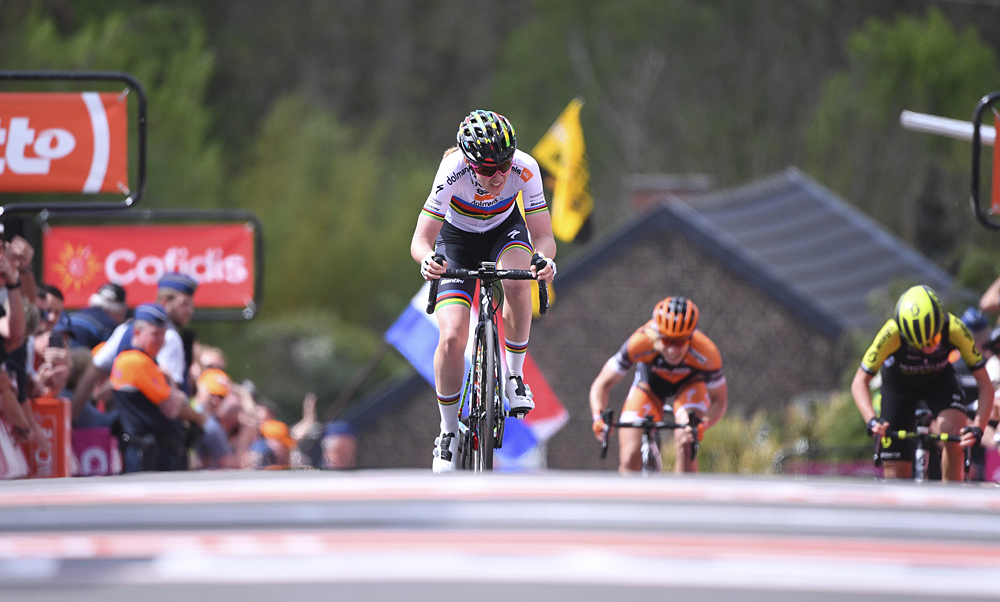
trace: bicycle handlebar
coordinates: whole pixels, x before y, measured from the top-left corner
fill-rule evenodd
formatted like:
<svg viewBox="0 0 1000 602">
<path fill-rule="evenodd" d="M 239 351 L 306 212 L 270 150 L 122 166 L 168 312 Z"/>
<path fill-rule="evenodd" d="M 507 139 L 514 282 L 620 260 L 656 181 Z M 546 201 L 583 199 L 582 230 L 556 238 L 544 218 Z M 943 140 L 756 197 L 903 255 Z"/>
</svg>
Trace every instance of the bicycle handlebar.
<svg viewBox="0 0 1000 602">
<path fill-rule="evenodd" d="M 538 280 L 529 270 L 507 269 L 500 269 L 481 267 L 479 269 L 471 270 L 462 268 L 446 269 L 440 278 L 476 278 L 482 280 L 486 279 L 493 280 Z M 539 314 L 545 316 L 549 308 L 547 287 L 545 281 L 539 281 Z M 436 301 L 440 279 L 435 279 L 431 283 L 426 311 L 427 314 L 433 314 L 436 308 Z M 440 254 L 435 254 L 434 261 L 439 264 L 445 260 L 444 256 Z"/>
<path fill-rule="evenodd" d="M 887 431 L 885 438 L 902 440 L 917 439 L 924 437 L 931 440 L 949 442 L 957 442 L 961 440 L 962 436 L 945 433 L 936 434 L 932 433 L 922 433 L 906 431 Z"/>
<path fill-rule="evenodd" d="M 699 431 L 700 419 L 696 416 L 690 416 L 688 423 L 681 423 L 661 421 L 655 422 L 647 418 L 642 420 L 628 422 L 614 421 L 613 416 L 613 410 L 608 409 L 600 415 L 605 423 L 600 456 L 603 460 L 607 454 L 608 437 L 611 427 L 624 428 L 643 428 L 647 433 L 657 429 L 681 429 L 691 427 L 694 434 L 694 440 L 691 446 L 690 460 L 695 460 L 700 446 Z"/>
<path fill-rule="evenodd" d="M 506 269 L 485 269 L 481 268 L 474 270 L 459 268 L 446 269 L 441 278 L 477 278 L 482 279 L 486 277 L 496 280 L 532 280 L 536 277 L 528 270 Z"/>
<path fill-rule="evenodd" d="M 960 442 L 962 438 L 962 434 L 956 435 L 945 433 L 936 434 L 934 433 L 924 433 L 900 430 L 898 431 L 889 431 L 882 437 L 877 437 L 875 453 L 873 457 L 874 463 L 876 467 L 881 466 L 882 462 L 881 455 L 882 439 L 886 438 L 890 440 L 894 438 L 901 441 L 908 440 L 918 440 L 918 446 L 921 439 L 925 441 L 929 440 L 947 442 Z M 967 479 L 971 460 L 971 447 L 966 447 L 963 452 L 966 477 Z"/>
</svg>

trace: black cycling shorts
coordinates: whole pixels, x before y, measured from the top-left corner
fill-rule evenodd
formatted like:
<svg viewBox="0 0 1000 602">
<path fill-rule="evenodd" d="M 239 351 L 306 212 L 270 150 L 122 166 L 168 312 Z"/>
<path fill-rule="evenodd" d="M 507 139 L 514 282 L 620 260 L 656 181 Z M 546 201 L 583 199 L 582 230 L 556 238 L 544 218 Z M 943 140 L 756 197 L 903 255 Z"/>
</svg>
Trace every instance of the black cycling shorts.
<svg viewBox="0 0 1000 602">
<path fill-rule="evenodd" d="M 915 428 L 915 413 L 919 402 L 923 401 L 929 409 L 933 418 L 946 409 L 956 409 L 964 414 L 966 410 L 964 394 L 952 371 L 946 371 L 932 379 L 921 378 L 917 384 L 903 384 L 899 382 L 908 377 L 901 376 L 896 379 L 885 380 L 881 388 L 881 406 L 880 417 L 889 423 L 889 431 L 903 430 L 912 432 Z M 899 460 L 908 461 L 912 459 L 911 442 L 883 439 L 880 454 L 882 460 Z"/>
<path fill-rule="evenodd" d="M 480 263 L 487 261 L 497 262 L 506 251 L 515 248 L 525 249 L 529 254 L 533 253 L 526 225 L 519 211 L 514 210 L 511 215 L 498 226 L 484 233 L 477 233 L 465 231 L 445 222 L 436 240 L 436 252 L 444 255 L 449 269 L 461 268 L 468 269 L 477 269 Z M 454 278 L 442 278 L 438 290 L 436 307 L 454 304 L 461 304 L 471 308 L 477 280 L 473 278 L 460 279 Z"/>
</svg>

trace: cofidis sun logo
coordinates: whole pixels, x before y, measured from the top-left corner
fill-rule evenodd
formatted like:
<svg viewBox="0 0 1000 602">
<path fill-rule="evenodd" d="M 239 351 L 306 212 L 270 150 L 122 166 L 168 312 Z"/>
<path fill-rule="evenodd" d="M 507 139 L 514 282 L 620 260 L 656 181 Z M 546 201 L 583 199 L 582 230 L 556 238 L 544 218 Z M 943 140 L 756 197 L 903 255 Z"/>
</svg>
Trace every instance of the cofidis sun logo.
<svg viewBox="0 0 1000 602">
<path fill-rule="evenodd" d="M 84 288 L 94 288 L 90 285 L 95 282 L 96 278 L 102 271 L 102 266 L 99 260 L 95 257 L 91 247 L 87 245 L 81 245 L 77 246 L 67 242 L 59 253 L 57 262 L 52 266 L 54 274 L 60 279 L 60 288 L 67 292 L 78 292 Z"/>
</svg>

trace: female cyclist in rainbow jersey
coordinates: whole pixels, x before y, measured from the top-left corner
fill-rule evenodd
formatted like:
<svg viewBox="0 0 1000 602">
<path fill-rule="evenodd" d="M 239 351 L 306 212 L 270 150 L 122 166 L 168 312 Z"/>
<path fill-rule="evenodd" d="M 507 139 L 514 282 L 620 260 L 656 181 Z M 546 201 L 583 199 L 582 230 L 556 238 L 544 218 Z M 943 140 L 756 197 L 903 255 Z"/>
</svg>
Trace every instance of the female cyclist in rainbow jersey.
<svg viewBox="0 0 1000 602">
<path fill-rule="evenodd" d="M 411 243 L 411 253 L 426 280 L 440 279 L 446 268 L 477 269 L 482 261 L 495 261 L 501 269 L 530 269 L 542 281 L 551 282 L 557 273 L 553 258 L 556 248 L 537 161 L 518 149 L 514 129 L 506 118 L 494 112 L 479 110 L 471 112 L 461 123 L 457 135 L 457 146 L 447 150 L 440 164 L 429 195 L 420 214 Z M 457 453 L 458 406 L 465 369 L 464 353 L 468 339 L 470 314 L 476 279 L 443 279 L 439 286 L 435 310 L 441 334 L 434 358 L 435 386 L 441 419 L 439 436 L 435 442 L 432 469 L 436 472 L 452 471 Z M 523 383 L 523 364 L 529 337 L 532 314 L 531 288 L 528 281 L 504 280 L 505 357 L 507 368 L 504 391 L 512 410 L 531 410 L 534 406 L 529 387 Z M 523 199 L 525 217 L 521 216 L 516 201 L 519 193 Z M 436 252 L 446 257 L 442 264 L 433 260 Z"/>
</svg>

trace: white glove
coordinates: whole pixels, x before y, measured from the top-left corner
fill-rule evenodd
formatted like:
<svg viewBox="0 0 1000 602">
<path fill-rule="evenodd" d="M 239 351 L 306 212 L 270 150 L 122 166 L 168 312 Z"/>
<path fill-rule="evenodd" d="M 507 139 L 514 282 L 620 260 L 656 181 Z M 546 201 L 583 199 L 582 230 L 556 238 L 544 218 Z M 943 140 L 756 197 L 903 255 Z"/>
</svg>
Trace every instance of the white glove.
<svg viewBox="0 0 1000 602">
<path fill-rule="evenodd" d="M 545 261 L 546 265 L 551 267 L 552 271 L 552 279 L 554 279 L 557 273 L 557 268 L 556 264 L 553 259 L 546 257 L 540 253 L 536 252 L 532 259 L 532 265 L 535 265 L 537 259 L 541 259 Z M 544 269 L 544 267 L 540 269 L 536 268 L 536 274 Z"/>
<path fill-rule="evenodd" d="M 432 280 L 434 275 L 431 271 L 432 265 L 440 265 L 433 262 L 434 252 L 432 252 L 425 256 L 420 265 L 420 270 L 421 276 L 426 280 Z"/>
</svg>

